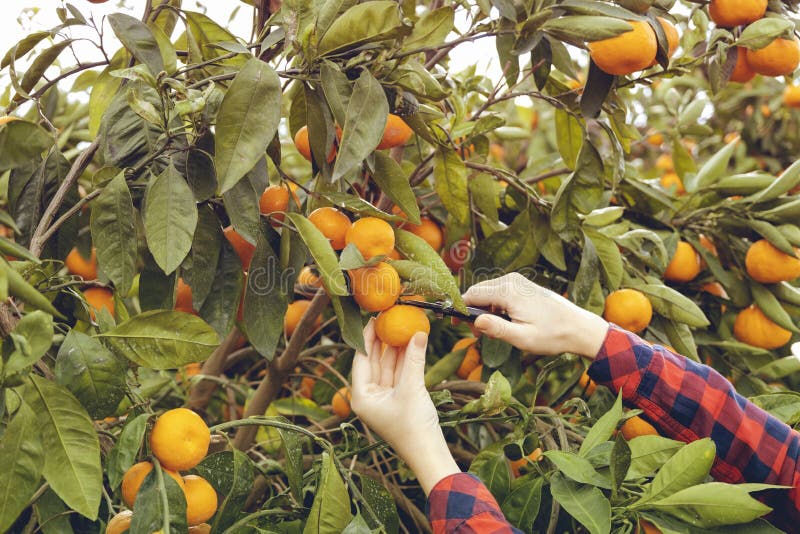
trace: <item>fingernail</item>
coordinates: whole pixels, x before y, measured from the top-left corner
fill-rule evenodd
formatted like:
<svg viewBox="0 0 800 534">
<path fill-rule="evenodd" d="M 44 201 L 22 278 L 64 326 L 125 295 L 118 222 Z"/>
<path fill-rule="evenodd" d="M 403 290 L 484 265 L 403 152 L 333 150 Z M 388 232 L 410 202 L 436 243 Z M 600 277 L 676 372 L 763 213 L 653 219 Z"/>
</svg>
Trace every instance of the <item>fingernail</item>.
<svg viewBox="0 0 800 534">
<path fill-rule="evenodd" d="M 412 342 L 416 348 L 424 348 L 427 343 L 427 334 L 423 332 L 417 332 L 412 340 Z"/>
</svg>

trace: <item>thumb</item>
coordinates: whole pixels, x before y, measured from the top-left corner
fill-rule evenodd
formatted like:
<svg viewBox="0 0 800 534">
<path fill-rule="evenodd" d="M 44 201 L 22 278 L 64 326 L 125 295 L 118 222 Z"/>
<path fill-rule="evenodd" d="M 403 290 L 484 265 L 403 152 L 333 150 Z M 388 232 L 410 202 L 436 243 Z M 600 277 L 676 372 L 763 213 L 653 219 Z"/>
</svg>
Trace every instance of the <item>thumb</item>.
<svg viewBox="0 0 800 534">
<path fill-rule="evenodd" d="M 405 349 L 403 370 L 400 379 L 400 387 L 404 389 L 409 388 L 424 387 L 424 381 L 428 335 L 424 332 L 417 332 L 412 338 Z"/>
<path fill-rule="evenodd" d="M 522 341 L 521 336 L 521 326 L 503 319 L 495 315 L 486 313 L 479 316 L 475 321 L 474 326 L 482 333 L 490 337 L 503 340 L 514 345 L 518 345 Z"/>
</svg>

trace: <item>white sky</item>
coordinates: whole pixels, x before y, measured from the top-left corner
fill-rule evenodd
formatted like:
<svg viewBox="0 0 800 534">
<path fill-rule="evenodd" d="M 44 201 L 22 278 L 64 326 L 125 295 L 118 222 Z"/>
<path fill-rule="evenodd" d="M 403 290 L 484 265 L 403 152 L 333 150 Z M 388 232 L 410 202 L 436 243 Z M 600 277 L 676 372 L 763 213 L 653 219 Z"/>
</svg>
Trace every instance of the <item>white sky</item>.
<svg viewBox="0 0 800 534">
<path fill-rule="evenodd" d="M 47 30 L 59 24 L 55 9 L 65 5 L 64 0 L 0 0 L 6 15 L 0 18 L 0 57 L 23 37 L 33 31 Z M 183 0 L 184 9 L 204 12 L 217 22 L 228 27 L 237 37 L 249 39 L 252 13 L 252 7 L 236 0 Z M 479 67 L 479 71 L 499 77 L 500 70 L 493 42 L 489 39 L 484 39 L 475 44 L 466 43 L 459 45 L 451 55 L 451 64 L 457 72 L 476 61 Z M 144 4 L 144 0 L 110 0 L 103 4 L 93 4 L 86 0 L 70 0 L 87 18 L 90 14 L 99 22 L 104 15 L 119 11 L 124 11 L 140 17 Z M 76 43 L 75 47 L 79 56 L 82 61 L 95 61 L 102 58 L 90 43 Z M 62 56 L 62 66 L 70 66 L 76 63 L 66 51 Z M 91 33 L 84 33 L 79 30 L 70 29 L 73 37 L 96 37 Z M 106 45 L 107 52 L 112 53 L 119 47 L 118 42 Z M 113 34 L 106 23 L 106 39 L 113 40 Z M 173 38 L 179 34 L 179 27 Z"/>
</svg>

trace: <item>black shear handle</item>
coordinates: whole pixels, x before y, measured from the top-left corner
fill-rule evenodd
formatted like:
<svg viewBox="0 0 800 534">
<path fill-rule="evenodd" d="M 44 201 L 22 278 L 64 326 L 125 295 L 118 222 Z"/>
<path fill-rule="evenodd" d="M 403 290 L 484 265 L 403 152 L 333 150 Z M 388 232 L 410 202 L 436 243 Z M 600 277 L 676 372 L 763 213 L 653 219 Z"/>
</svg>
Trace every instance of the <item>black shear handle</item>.
<svg viewBox="0 0 800 534">
<path fill-rule="evenodd" d="M 481 308 L 473 307 L 467 307 L 465 313 L 454 308 L 441 303 L 410 300 L 405 300 L 400 303 L 430 310 L 436 313 L 456 318 L 465 321 L 473 323 L 480 315 L 491 314 L 499 317 L 510 322 L 511 318 L 507 314 L 496 312 L 492 312 Z"/>
</svg>

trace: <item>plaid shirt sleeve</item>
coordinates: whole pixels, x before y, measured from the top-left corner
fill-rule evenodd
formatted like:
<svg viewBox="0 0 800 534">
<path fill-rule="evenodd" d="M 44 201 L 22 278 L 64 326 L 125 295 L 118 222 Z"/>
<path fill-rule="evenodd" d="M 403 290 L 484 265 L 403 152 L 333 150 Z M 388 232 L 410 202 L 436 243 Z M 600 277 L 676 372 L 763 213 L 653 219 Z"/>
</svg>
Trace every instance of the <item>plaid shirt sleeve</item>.
<svg viewBox="0 0 800 534">
<path fill-rule="evenodd" d="M 435 485 L 428 498 L 428 516 L 435 534 L 523 534 L 520 530 L 512 527 L 505 518 L 497 502 L 483 483 L 476 477 L 467 473 L 458 473 L 444 478 Z"/>
<path fill-rule="evenodd" d="M 800 502 L 798 460 L 800 453 L 800 434 L 738 394 L 730 383 L 712 368 L 699 364 L 658 345 L 651 345 L 635 335 L 612 325 L 603 346 L 589 369 L 588 375 L 598 383 L 622 393 L 624 402 L 642 410 L 645 417 L 659 429 L 661 434 L 687 443 L 708 436 L 716 443 L 717 455 L 711 474 L 718 480 L 730 483 L 753 482 L 792 486 L 788 494 L 785 490 L 771 495 L 769 501 L 783 520 L 797 521 L 800 517 Z"/>
</svg>

